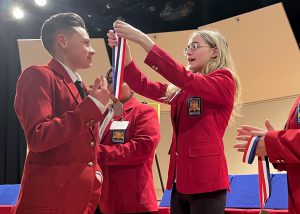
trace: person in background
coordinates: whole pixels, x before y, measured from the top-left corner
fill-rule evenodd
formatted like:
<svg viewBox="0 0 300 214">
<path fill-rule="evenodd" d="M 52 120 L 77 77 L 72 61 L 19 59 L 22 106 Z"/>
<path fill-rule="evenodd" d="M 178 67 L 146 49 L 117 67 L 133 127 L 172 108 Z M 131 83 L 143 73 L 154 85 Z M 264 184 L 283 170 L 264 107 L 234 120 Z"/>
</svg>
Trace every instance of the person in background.
<svg viewBox="0 0 300 214">
<path fill-rule="evenodd" d="M 77 71 L 91 67 L 92 59 L 95 52 L 91 45 L 90 39 L 85 27 L 85 23 L 81 17 L 73 13 L 61 13 L 52 16 L 44 22 L 41 31 L 41 39 L 45 49 L 49 52 L 52 58 L 47 65 L 34 65 L 27 68 L 21 73 L 17 83 L 15 101 L 15 111 L 24 130 L 29 150 L 25 163 L 20 192 L 15 212 L 22 214 L 70 213 L 75 214 L 93 214 L 99 202 L 102 178 L 101 170 L 97 162 L 98 122 L 102 122 L 110 97 L 105 78 L 101 77 L 96 78 L 93 88 L 88 93 Z"/>
<path fill-rule="evenodd" d="M 99 130 L 100 148 L 99 157 L 98 161 L 102 168 L 104 177 L 103 182 L 102 192 L 99 205 L 100 212 L 105 214 L 122 213 L 157 213 L 158 209 L 153 179 L 152 167 L 155 150 L 160 140 L 160 129 L 158 115 L 154 108 L 146 104 L 141 103 L 137 99 L 133 97 L 134 93 L 126 83 L 122 84 L 122 92 L 120 100 L 123 105 L 123 113 L 119 116 L 114 115 L 113 108 L 110 108 Z M 112 94 L 112 70 L 110 69 L 107 73 L 106 77 L 108 81 L 108 89 Z M 116 101 L 115 97 L 111 96 L 115 103 Z"/>
<path fill-rule="evenodd" d="M 298 97 L 291 110 L 286 124 L 284 130 L 275 130 L 268 119 L 265 122 L 266 129 L 259 128 L 254 126 L 246 125 L 241 126 L 238 130 L 237 139 L 244 142 L 233 145 L 239 152 L 244 152 L 246 148 L 247 142 L 251 136 L 261 136 L 256 148 L 256 156 L 268 156 L 275 169 L 287 172 L 288 194 L 288 213 L 292 214 L 296 214 L 300 213 L 300 185 L 299 181 L 300 175 L 300 114 L 299 116 L 300 108 L 300 97 Z"/>
<path fill-rule="evenodd" d="M 200 214 L 223 214 L 226 202 L 226 193 L 229 188 L 228 173 L 222 138 L 232 115 L 236 115 L 238 111 L 238 103 L 240 88 L 238 77 L 235 72 L 228 45 L 224 38 L 219 32 L 210 30 L 203 30 L 193 33 L 188 40 L 187 46 L 184 50 L 188 65 L 187 69 L 178 63 L 166 52 L 151 40 L 146 34 L 126 23 L 119 20 L 113 23 L 114 30 L 108 32 L 108 43 L 112 47 L 117 45 L 117 37 L 123 37 L 139 45 L 148 53 L 145 63 L 171 83 L 169 85 L 149 80 L 140 70 L 132 59 L 129 48 L 126 53 L 124 79 L 135 92 L 154 100 L 163 102 L 171 105 L 171 117 L 173 128 L 173 135 L 170 150 L 170 157 L 167 186 L 167 190 L 172 188 L 171 203 L 171 213 L 178 214 L 185 213 Z"/>
</svg>

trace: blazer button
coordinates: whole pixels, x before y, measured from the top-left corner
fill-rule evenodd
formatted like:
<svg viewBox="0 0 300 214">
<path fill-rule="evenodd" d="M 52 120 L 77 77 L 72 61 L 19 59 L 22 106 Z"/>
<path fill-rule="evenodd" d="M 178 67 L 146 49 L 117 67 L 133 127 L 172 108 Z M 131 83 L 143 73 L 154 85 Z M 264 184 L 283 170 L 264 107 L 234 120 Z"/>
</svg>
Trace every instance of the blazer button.
<svg viewBox="0 0 300 214">
<path fill-rule="evenodd" d="M 280 160 L 276 160 L 276 163 L 281 163 L 281 161 Z"/>
<path fill-rule="evenodd" d="M 95 145 L 95 144 L 92 140 L 90 143 L 91 148 L 92 147 L 96 146 Z"/>
<path fill-rule="evenodd" d="M 88 162 L 87 166 L 88 165 L 90 167 L 92 167 L 94 165 L 93 162 Z"/>
<path fill-rule="evenodd" d="M 175 152 L 175 155 L 178 156 L 178 154 L 179 153 Z"/>
</svg>

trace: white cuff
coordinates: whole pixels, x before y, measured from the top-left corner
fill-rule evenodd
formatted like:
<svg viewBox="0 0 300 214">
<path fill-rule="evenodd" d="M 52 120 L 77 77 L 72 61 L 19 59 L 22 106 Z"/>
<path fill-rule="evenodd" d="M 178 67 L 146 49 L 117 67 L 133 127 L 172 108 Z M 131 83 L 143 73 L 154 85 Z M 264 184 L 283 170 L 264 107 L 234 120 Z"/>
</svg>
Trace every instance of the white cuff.
<svg viewBox="0 0 300 214">
<path fill-rule="evenodd" d="M 108 106 L 108 104 L 105 106 L 99 101 L 97 99 L 90 95 L 87 96 L 93 100 L 93 101 L 97 106 L 101 112 L 103 114 L 106 110 Z"/>
</svg>

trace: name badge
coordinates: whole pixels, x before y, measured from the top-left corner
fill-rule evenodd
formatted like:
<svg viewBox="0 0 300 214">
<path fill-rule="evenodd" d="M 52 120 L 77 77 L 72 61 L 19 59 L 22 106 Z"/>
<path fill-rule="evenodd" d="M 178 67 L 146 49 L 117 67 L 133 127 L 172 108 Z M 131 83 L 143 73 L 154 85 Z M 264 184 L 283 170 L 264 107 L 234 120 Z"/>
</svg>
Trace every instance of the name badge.
<svg viewBox="0 0 300 214">
<path fill-rule="evenodd" d="M 112 130 L 112 142 L 115 143 L 119 143 L 124 144 L 125 142 L 125 136 L 126 130 Z"/>
<path fill-rule="evenodd" d="M 128 126 L 129 122 L 130 121 L 114 121 L 111 123 L 110 130 L 126 130 Z"/>
<path fill-rule="evenodd" d="M 188 97 L 187 107 L 188 111 L 188 115 L 191 116 L 196 116 L 201 115 L 202 106 L 201 99 L 200 97 L 190 97 L 189 99 Z"/>
<path fill-rule="evenodd" d="M 296 124 L 299 125 L 300 125 L 300 103 L 298 103 L 296 111 Z"/>
</svg>

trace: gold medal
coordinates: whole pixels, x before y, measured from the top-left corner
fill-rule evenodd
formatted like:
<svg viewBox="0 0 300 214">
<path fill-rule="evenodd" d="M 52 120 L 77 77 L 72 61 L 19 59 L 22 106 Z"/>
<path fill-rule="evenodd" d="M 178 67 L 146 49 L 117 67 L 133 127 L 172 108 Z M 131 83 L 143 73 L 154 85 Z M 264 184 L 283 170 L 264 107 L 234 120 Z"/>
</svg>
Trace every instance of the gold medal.
<svg viewBox="0 0 300 214">
<path fill-rule="evenodd" d="M 259 214 L 269 214 L 269 212 L 263 209 L 262 209 Z"/>
</svg>

